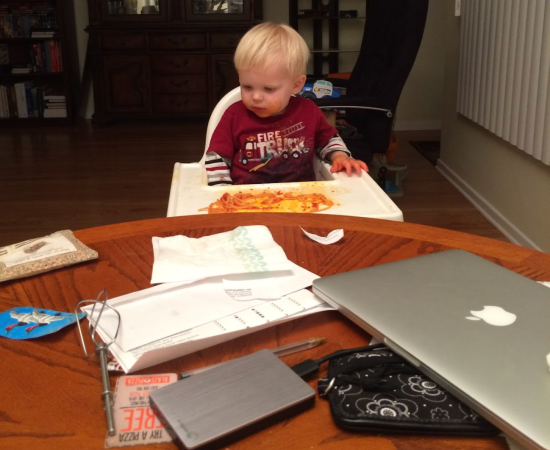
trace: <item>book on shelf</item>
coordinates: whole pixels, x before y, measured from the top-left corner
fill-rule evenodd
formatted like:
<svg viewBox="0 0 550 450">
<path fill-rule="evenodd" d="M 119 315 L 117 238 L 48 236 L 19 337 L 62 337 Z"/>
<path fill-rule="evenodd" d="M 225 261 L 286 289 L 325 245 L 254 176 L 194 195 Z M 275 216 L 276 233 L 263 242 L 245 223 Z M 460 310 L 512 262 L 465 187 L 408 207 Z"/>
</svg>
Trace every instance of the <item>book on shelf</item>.
<svg viewBox="0 0 550 450">
<path fill-rule="evenodd" d="M 66 99 L 65 95 L 54 92 L 50 86 L 36 86 L 30 81 L 26 81 L 4 85 L 0 85 L 0 119 L 4 118 L 17 118 L 21 119 L 32 118 L 64 118 L 68 117 Z"/>
<path fill-rule="evenodd" d="M 32 65 L 35 72 L 47 73 L 58 72 L 62 72 L 63 67 L 62 64 L 62 55 L 60 42 L 52 40 L 45 41 L 33 44 L 31 48 L 31 52 L 30 56 Z"/>
<path fill-rule="evenodd" d="M 20 82 L 14 84 L 16 95 L 16 100 L 18 116 L 20 118 L 27 118 L 31 117 L 33 116 L 28 114 L 30 113 L 32 114 L 28 107 L 27 93 L 27 89 L 31 87 L 31 82 Z"/>
<path fill-rule="evenodd" d="M 0 85 L 0 119 L 5 118 L 6 118 L 5 111 L 5 105 L 4 107 L 5 100 L 3 94 L 4 86 L 2 85 Z"/>
<path fill-rule="evenodd" d="M 8 100 L 8 91 L 6 86 L 2 85 L 0 85 L 0 118 L 11 118 Z"/>
<path fill-rule="evenodd" d="M 17 106 L 17 102 L 15 90 L 15 86 L 13 85 L 8 85 L 7 88 L 7 96 L 10 115 L 10 117 L 12 117 L 17 118 L 18 116 Z"/>
<path fill-rule="evenodd" d="M 67 112 L 66 108 L 59 109 L 55 109 L 47 108 L 49 109 L 44 109 L 43 113 L 43 117 L 46 118 L 66 118 L 67 116 Z"/>
<path fill-rule="evenodd" d="M 67 117 L 66 96 L 63 94 L 52 92 L 48 89 L 43 96 L 44 105 L 43 114 L 43 118 L 63 118 Z"/>
<path fill-rule="evenodd" d="M 57 13 L 55 5 L 46 2 L 42 3 L 26 3 L 6 5 L 0 5 L 0 38 L 27 38 L 32 36 L 33 31 L 40 32 L 48 32 L 55 31 L 58 26 Z"/>
<path fill-rule="evenodd" d="M 50 102 L 65 102 L 66 98 L 64 94 L 58 94 L 48 93 L 44 95 L 44 100 Z"/>
<path fill-rule="evenodd" d="M 0 66 L 9 64 L 9 51 L 8 44 L 6 43 L 0 43 Z"/>
<path fill-rule="evenodd" d="M 31 108 L 33 117 L 38 118 L 40 117 L 41 111 L 40 105 L 41 99 L 39 98 L 43 95 L 40 90 L 40 88 L 36 86 L 32 86 L 30 89 L 30 103 L 29 107 Z"/>
<path fill-rule="evenodd" d="M 12 74 L 26 74 L 31 73 L 32 69 L 28 67 L 13 67 L 11 71 Z"/>
<path fill-rule="evenodd" d="M 31 31 L 31 38 L 51 38 L 56 37 L 57 33 L 54 31 Z"/>
</svg>

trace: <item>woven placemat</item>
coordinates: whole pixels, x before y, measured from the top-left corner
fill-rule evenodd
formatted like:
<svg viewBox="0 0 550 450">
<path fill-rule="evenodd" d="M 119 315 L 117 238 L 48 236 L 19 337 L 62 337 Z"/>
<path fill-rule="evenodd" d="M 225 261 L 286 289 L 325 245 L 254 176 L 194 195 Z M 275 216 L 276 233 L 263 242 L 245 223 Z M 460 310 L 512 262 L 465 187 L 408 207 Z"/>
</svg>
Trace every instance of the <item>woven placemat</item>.
<svg viewBox="0 0 550 450">
<path fill-rule="evenodd" d="M 75 237 L 71 230 L 62 230 L 43 237 L 28 240 L 23 242 L 0 248 L 0 281 L 12 280 L 39 274 L 78 263 L 91 260 L 98 258 L 98 253 L 85 245 Z M 48 257 L 48 252 L 52 251 L 47 246 L 52 243 L 53 238 L 65 237 L 76 249 L 68 252 L 53 254 Z M 13 265 L 5 264 L 1 259 L 16 254 L 28 260 Z"/>
</svg>

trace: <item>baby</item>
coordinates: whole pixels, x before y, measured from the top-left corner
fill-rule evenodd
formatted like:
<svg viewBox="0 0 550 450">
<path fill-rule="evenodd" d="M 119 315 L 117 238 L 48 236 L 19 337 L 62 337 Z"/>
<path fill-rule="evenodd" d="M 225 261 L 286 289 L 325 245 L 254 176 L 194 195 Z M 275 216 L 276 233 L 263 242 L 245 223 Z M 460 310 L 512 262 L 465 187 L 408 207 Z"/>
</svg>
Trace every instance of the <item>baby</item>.
<svg viewBox="0 0 550 450">
<path fill-rule="evenodd" d="M 345 171 L 350 174 L 354 171 L 368 170 L 365 162 L 354 159 L 334 127 L 328 124 L 323 113 L 311 100 L 294 96 L 300 92 L 306 80 L 306 69 L 309 53 L 306 43 L 296 31 L 287 25 L 265 22 L 250 29 L 241 40 L 236 50 L 234 59 L 239 78 L 242 100 L 231 105 L 225 112 L 213 134 L 206 155 L 205 163 L 209 185 L 231 184 L 247 184 L 310 181 L 314 181 L 313 159 L 315 153 L 324 160 L 332 164 L 331 172 Z"/>
</svg>

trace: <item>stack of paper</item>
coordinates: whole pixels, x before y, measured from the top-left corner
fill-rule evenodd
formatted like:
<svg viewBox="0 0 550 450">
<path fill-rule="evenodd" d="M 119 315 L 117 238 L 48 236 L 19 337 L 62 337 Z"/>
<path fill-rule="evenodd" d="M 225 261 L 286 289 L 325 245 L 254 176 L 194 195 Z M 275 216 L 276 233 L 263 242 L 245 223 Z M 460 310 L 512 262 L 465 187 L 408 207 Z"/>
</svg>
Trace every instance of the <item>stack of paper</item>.
<svg viewBox="0 0 550 450">
<path fill-rule="evenodd" d="M 120 315 L 120 326 L 116 340 L 109 349 L 127 373 L 169 360 L 300 316 L 332 308 L 304 288 L 309 287 L 318 276 L 290 262 L 281 248 L 275 243 L 266 226 L 238 227 L 230 232 L 198 239 L 176 236 L 169 238 L 153 238 L 155 257 L 152 279 L 173 281 L 107 301 Z M 99 321 L 97 329 L 103 340 L 110 341 L 115 336 L 119 322 L 117 314 L 106 308 Z M 91 306 L 84 309 L 91 315 Z"/>
</svg>

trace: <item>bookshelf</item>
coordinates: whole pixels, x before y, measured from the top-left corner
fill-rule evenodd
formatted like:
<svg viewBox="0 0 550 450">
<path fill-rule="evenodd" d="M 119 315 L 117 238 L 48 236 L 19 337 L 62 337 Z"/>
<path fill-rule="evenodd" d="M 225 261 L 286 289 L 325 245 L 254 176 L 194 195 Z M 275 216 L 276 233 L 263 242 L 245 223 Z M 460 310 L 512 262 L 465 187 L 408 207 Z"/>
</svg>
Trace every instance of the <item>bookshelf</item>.
<svg viewBox="0 0 550 450">
<path fill-rule="evenodd" d="M 66 36 L 64 25 L 65 0 L 3 0 L 0 4 L 0 127 L 9 126 L 20 126 L 61 125 L 73 123 L 73 111 L 68 73 Z"/>
<path fill-rule="evenodd" d="M 338 73 L 341 69 L 341 65 L 345 66 L 345 71 L 351 71 L 359 53 L 359 48 L 356 41 L 360 42 L 363 35 L 365 23 L 365 9 L 368 2 L 361 2 L 354 0 L 289 0 L 289 24 L 307 40 L 311 41 L 310 51 L 312 55 L 313 71 L 309 76 L 313 78 L 321 78 L 329 73 Z M 340 26 L 343 20 L 344 25 Z"/>
</svg>

